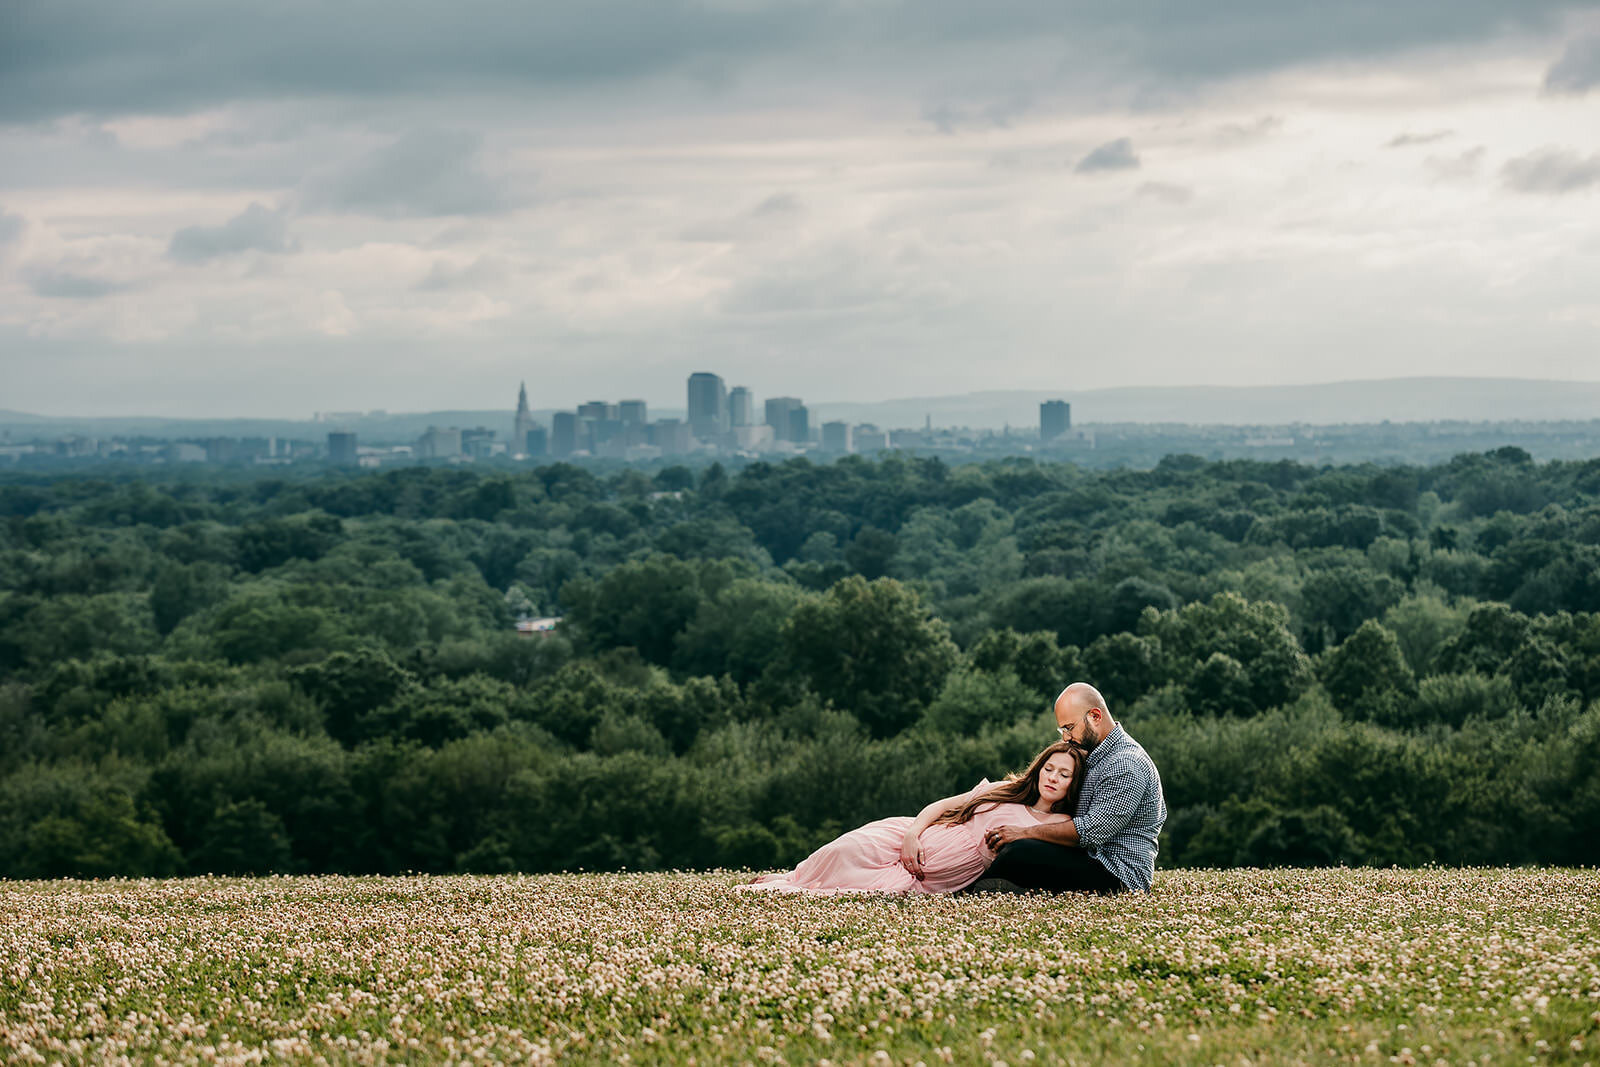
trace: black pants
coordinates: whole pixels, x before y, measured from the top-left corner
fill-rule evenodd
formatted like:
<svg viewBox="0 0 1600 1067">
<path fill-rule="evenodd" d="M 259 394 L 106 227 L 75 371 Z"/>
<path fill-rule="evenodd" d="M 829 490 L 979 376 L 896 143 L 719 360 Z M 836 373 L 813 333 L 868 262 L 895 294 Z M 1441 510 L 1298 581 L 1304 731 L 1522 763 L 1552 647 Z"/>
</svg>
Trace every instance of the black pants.
<svg viewBox="0 0 1600 1067">
<path fill-rule="evenodd" d="M 1051 892 L 1086 891 L 1107 894 L 1123 891 L 1125 887 L 1107 868 L 1083 849 L 1031 839 L 1023 839 L 1004 846 L 983 877 L 1006 879 L 1026 889 L 1043 889 Z"/>
</svg>

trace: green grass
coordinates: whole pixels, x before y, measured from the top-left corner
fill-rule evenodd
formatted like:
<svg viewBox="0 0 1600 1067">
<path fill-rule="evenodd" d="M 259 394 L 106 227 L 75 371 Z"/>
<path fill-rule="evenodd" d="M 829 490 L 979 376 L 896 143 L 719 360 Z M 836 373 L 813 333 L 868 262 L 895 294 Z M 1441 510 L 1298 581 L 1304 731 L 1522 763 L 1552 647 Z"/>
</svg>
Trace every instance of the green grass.
<svg viewBox="0 0 1600 1067">
<path fill-rule="evenodd" d="M 486 1059 L 570 1063 L 1008 1063 L 1461 1063 L 1592 1062 L 1600 1033 L 1600 876 L 1594 870 L 1162 871 L 1155 894 L 1108 899 L 1071 897 L 800 898 L 732 893 L 737 874 L 683 874 L 0 883 L 0 1063 L 216 1061 L 441 1062 Z"/>
</svg>

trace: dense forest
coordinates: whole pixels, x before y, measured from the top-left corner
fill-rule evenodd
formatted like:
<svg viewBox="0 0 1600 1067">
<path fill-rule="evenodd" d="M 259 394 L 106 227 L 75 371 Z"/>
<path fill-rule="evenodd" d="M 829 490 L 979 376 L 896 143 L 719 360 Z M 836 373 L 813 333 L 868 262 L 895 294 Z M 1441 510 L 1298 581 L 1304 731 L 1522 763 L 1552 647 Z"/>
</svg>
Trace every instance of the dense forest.
<svg viewBox="0 0 1600 1067">
<path fill-rule="evenodd" d="M 597 473 L 561 463 L 524 472 L 429 467 L 278 478 L 221 473 L 0 475 L 0 877 L 269 872 L 525 871 L 788 864 L 839 831 L 1016 768 L 1054 736 L 1049 702 L 1068 680 L 1092 680 L 1161 768 L 1170 814 L 1160 852 L 1163 865 L 1597 863 L 1600 843 L 1600 461 L 1539 463 L 1512 447 L 1428 467 L 1307 465 L 1169 457 L 1150 470 L 1099 471 L 1016 459 L 958 466 L 908 457 Z M 539 613 L 564 618 L 554 635 L 518 635 L 514 620 Z"/>
</svg>

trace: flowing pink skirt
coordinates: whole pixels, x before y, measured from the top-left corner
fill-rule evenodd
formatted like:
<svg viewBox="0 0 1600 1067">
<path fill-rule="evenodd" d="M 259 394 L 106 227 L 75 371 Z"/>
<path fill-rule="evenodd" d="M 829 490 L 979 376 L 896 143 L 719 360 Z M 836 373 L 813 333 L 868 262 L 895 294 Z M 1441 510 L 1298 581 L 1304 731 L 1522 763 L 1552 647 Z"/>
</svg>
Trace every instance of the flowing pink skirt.
<svg viewBox="0 0 1600 1067">
<path fill-rule="evenodd" d="M 900 863 L 901 845 L 913 818 L 902 816 L 879 820 L 849 832 L 818 849 L 792 871 L 763 875 L 752 883 L 734 887 L 739 890 L 822 894 L 851 893 L 948 893 L 976 882 L 994 858 L 983 843 L 982 819 L 960 825 L 934 825 L 919 837 L 923 853 L 924 878 L 918 881 Z"/>
</svg>

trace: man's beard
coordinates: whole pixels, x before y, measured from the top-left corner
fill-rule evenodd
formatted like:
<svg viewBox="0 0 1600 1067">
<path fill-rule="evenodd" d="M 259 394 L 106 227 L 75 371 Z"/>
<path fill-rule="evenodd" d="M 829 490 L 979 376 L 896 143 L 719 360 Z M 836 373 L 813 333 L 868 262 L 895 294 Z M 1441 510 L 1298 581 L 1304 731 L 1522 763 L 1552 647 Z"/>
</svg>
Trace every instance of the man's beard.
<svg viewBox="0 0 1600 1067">
<path fill-rule="evenodd" d="M 1084 737 L 1080 744 L 1084 749 L 1086 754 L 1093 751 L 1103 738 L 1096 737 L 1093 733 L 1086 731 Z"/>
</svg>

